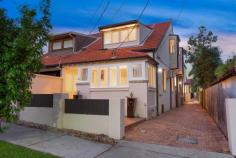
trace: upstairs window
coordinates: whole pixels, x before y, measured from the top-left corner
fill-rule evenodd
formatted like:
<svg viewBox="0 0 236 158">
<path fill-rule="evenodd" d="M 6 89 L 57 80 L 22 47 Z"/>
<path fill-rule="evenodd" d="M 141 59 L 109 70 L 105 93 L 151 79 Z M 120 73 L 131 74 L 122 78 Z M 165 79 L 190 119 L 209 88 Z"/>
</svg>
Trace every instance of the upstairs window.
<svg viewBox="0 0 236 158">
<path fill-rule="evenodd" d="M 156 76 L 155 67 L 150 65 L 148 65 L 148 86 L 151 87 L 156 87 Z"/>
<path fill-rule="evenodd" d="M 58 50 L 66 48 L 72 48 L 73 46 L 73 40 L 71 39 L 62 39 L 60 40 L 52 41 L 52 50 Z"/>
<path fill-rule="evenodd" d="M 136 27 L 134 27 L 129 28 L 125 28 L 113 30 L 104 32 L 103 39 L 104 37 L 103 41 L 104 39 L 104 44 L 114 44 L 118 43 L 127 42 L 136 41 L 137 39 L 137 29 Z"/>
<path fill-rule="evenodd" d="M 121 32 L 118 31 L 113 31 L 112 34 L 112 43 L 119 43 L 120 41 L 120 37 L 119 33 Z"/>
<path fill-rule="evenodd" d="M 132 29 L 134 28 L 130 28 L 128 32 L 129 32 L 128 37 L 128 41 L 135 41 L 137 37 L 136 38 L 137 33 L 136 32 L 136 28 Z"/>
<path fill-rule="evenodd" d="M 64 43 L 64 48 L 71 48 L 73 45 L 73 41 L 71 40 L 65 40 Z"/>
<path fill-rule="evenodd" d="M 169 42 L 169 53 L 172 54 L 175 52 L 175 40 L 174 39 L 170 39 Z"/>
<path fill-rule="evenodd" d="M 103 41 L 104 39 L 104 44 L 111 44 L 112 42 L 112 34 L 109 30 L 109 32 L 104 32 L 104 36 Z"/>
<path fill-rule="evenodd" d="M 53 44 L 52 49 L 55 50 L 62 49 L 62 42 L 60 41 L 57 41 L 53 42 Z"/>
</svg>

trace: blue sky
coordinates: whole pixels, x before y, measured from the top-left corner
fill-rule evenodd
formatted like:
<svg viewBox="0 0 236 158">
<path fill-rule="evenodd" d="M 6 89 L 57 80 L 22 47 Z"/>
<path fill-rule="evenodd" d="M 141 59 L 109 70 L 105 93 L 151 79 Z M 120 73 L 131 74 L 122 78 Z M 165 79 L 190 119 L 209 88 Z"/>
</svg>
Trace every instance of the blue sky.
<svg viewBox="0 0 236 158">
<path fill-rule="evenodd" d="M 236 0 L 162 0 L 150 0 L 149 4 L 140 21 L 146 24 L 156 23 L 172 19 L 174 24 L 174 29 L 175 33 L 180 35 L 181 39 L 181 45 L 185 48 L 188 37 L 196 32 L 198 26 L 203 25 L 217 34 L 219 39 L 217 45 L 225 52 L 221 55 L 224 59 L 232 55 L 231 52 L 236 52 Z M 110 0 L 109 6 L 107 4 L 109 0 L 52 0 L 52 9 L 51 7 L 52 16 L 53 32 L 74 31 L 82 32 L 86 33 L 91 31 L 93 27 L 119 22 L 129 20 L 136 19 L 139 15 L 147 0 Z M 37 8 L 39 4 L 40 0 L 3 0 L 0 4 L 1 7 L 5 7 L 8 11 L 8 15 L 12 17 L 18 17 L 18 5 L 25 3 L 29 4 L 33 7 Z M 94 25 L 106 6 L 108 8 L 99 22 L 97 26 Z M 95 28 L 93 32 L 98 31 Z"/>
</svg>

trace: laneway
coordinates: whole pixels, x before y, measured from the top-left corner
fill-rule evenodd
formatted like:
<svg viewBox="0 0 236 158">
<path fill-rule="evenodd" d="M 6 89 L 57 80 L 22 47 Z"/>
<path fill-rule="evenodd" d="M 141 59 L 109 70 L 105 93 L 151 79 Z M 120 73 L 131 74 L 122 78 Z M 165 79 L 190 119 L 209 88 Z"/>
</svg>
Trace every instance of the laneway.
<svg viewBox="0 0 236 158">
<path fill-rule="evenodd" d="M 139 124 L 126 130 L 126 134 L 125 136 L 126 140 L 130 140 L 135 141 L 147 143 L 166 145 L 178 147 L 192 148 L 202 150 L 227 153 L 229 152 L 228 145 L 225 137 L 217 127 L 215 123 L 209 115 L 199 105 L 195 104 L 187 104 L 183 106 L 175 109 L 160 116 L 156 118 Z"/>
</svg>

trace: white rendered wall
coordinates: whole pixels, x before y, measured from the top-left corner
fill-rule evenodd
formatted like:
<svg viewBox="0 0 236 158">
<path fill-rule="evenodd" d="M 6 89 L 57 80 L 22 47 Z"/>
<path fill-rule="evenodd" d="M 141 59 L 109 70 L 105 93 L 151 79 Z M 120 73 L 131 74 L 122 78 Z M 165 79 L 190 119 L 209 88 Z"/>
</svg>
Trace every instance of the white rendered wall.
<svg viewBox="0 0 236 158">
<path fill-rule="evenodd" d="M 67 129 L 71 129 L 80 131 L 90 133 L 99 134 L 103 134 L 108 135 L 108 131 L 109 127 L 108 125 L 109 121 L 109 117 L 104 115 L 93 115 L 75 114 L 68 114 L 64 113 L 63 116 L 63 128 Z"/>
<path fill-rule="evenodd" d="M 226 101 L 226 113 L 227 123 L 228 139 L 230 150 L 233 155 L 236 156 L 236 122 L 235 124 L 236 118 L 236 98 L 232 99 L 227 98 L 225 101 Z"/>
<path fill-rule="evenodd" d="M 19 117 L 19 119 L 23 121 L 36 123 L 45 125 L 52 126 L 53 122 L 53 108 L 43 107 L 26 107 L 20 112 Z"/>
<path fill-rule="evenodd" d="M 124 119 L 124 115 L 125 115 L 124 111 L 124 107 L 125 101 L 124 99 L 120 100 L 121 99 L 111 99 L 113 100 L 109 100 L 109 133 L 109 137 L 111 137 L 115 139 L 122 139 L 124 135 L 125 131 L 124 124 L 125 124 Z"/>
</svg>

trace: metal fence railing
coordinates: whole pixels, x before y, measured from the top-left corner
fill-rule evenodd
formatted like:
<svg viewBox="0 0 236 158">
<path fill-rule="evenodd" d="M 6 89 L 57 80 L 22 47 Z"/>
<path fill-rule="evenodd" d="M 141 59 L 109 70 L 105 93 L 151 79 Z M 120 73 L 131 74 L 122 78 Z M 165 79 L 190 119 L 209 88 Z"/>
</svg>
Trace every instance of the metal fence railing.
<svg viewBox="0 0 236 158">
<path fill-rule="evenodd" d="M 34 94 L 33 93 L 31 102 L 28 107 L 51 107 L 52 109 L 53 105 L 53 94 Z"/>
<path fill-rule="evenodd" d="M 65 99 L 65 113 L 78 114 L 98 115 L 109 115 L 109 100 L 99 99 Z"/>
</svg>

